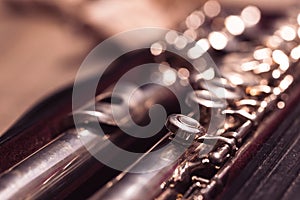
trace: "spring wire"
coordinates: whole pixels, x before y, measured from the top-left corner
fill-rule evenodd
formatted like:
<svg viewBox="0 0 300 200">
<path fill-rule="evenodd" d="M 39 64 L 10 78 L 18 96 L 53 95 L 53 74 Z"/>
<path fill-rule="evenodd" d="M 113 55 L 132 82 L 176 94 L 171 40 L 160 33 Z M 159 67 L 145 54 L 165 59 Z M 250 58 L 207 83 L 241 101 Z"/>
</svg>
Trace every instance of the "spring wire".
<svg viewBox="0 0 300 200">
<path fill-rule="evenodd" d="M 220 186 L 216 177 L 205 177 L 205 172 L 209 169 L 213 169 L 213 175 L 217 174 L 222 167 L 235 153 L 242 145 L 253 129 L 272 108 L 277 107 L 282 110 L 286 103 L 280 98 L 294 81 L 293 73 L 300 57 L 300 47 L 299 43 L 300 31 L 300 15 L 297 10 L 287 16 L 275 25 L 275 29 L 271 35 L 261 32 L 261 41 L 255 41 L 255 45 L 248 43 L 244 38 L 253 39 L 257 33 L 261 14 L 260 10 L 254 6 L 247 6 L 237 15 L 228 15 L 217 1 L 208 1 L 199 9 L 192 12 L 180 26 L 184 27 L 183 35 L 196 41 L 204 51 L 208 51 L 213 53 L 220 52 L 227 53 L 219 67 L 222 74 L 222 78 L 215 78 L 209 82 L 212 92 L 202 80 L 203 74 L 192 74 L 190 80 L 192 85 L 196 87 L 195 91 L 187 96 L 187 102 L 191 101 L 200 105 L 200 112 L 217 106 L 212 100 L 220 94 L 213 92 L 225 87 L 225 96 L 226 101 L 221 110 L 221 114 L 225 115 L 225 121 L 222 127 L 217 130 L 215 136 L 205 134 L 195 138 L 191 152 L 175 170 L 172 177 L 162 185 L 163 191 L 156 199 L 168 199 L 176 195 L 176 199 L 202 199 L 209 196 L 211 191 Z M 166 43 L 179 48 L 185 48 L 182 44 L 187 41 L 173 31 L 166 33 Z M 183 191 L 177 190 L 184 179 L 189 179 L 190 186 Z M 211 143 L 215 145 L 212 151 L 203 155 L 200 151 Z M 187 116 L 193 118 L 193 112 Z M 200 119 L 201 124 L 206 123 Z M 195 170 L 200 172 L 194 174 Z M 156 47 L 160 44 L 155 43 Z M 237 54 L 234 52 L 242 52 Z"/>
</svg>

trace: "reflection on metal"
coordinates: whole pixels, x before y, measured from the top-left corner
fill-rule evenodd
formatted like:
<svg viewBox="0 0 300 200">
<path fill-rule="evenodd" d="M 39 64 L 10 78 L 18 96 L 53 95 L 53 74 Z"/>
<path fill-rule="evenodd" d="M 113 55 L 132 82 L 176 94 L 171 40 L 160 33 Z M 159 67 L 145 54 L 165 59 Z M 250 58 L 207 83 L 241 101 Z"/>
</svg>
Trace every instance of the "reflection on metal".
<svg viewBox="0 0 300 200">
<path fill-rule="evenodd" d="M 149 74 L 150 79 L 159 82 L 164 86 L 178 85 L 185 86 L 191 83 L 195 90 L 186 94 L 186 106 L 191 108 L 191 113 L 169 115 L 165 126 L 169 131 L 139 159 L 129 168 L 143 169 L 173 161 L 170 165 L 155 171 L 138 174 L 123 172 L 100 189 L 92 198 L 121 199 L 210 199 L 218 195 L 217 189 L 222 189 L 226 184 L 226 179 L 237 152 L 244 147 L 246 139 L 251 142 L 253 129 L 257 127 L 263 118 L 276 107 L 283 110 L 286 106 L 285 100 L 289 97 L 285 93 L 295 81 L 298 72 L 296 68 L 299 63 L 300 53 L 299 39 L 300 35 L 300 14 L 285 17 L 276 25 L 272 35 L 268 35 L 264 31 L 259 39 L 255 32 L 262 16 L 261 10 L 254 6 L 248 6 L 237 13 L 230 13 L 225 16 L 220 4 L 216 1 L 209 0 L 200 9 L 191 13 L 184 22 L 185 27 L 184 34 L 180 35 L 175 31 L 168 31 L 162 40 L 152 44 L 150 51 L 153 56 L 164 56 L 167 45 L 186 52 L 186 56 L 197 64 L 198 71 L 191 70 L 186 66 L 181 65 L 174 69 L 165 61 L 154 71 Z M 78 132 L 72 130 L 63 133 L 54 141 L 33 155 L 0 176 L 0 196 L 12 198 L 34 198 L 46 193 L 55 191 L 56 184 L 67 184 L 73 180 L 66 178 L 77 169 L 86 166 L 91 156 L 80 141 L 79 136 L 83 138 L 99 151 L 103 149 L 110 136 L 99 138 L 88 129 L 83 129 Z M 104 93 L 98 96 L 95 111 L 90 111 L 88 106 L 74 113 L 81 121 L 83 127 L 88 127 L 89 123 L 95 122 L 113 126 L 128 122 L 129 118 L 142 119 L 149 108 L 155 104 L 157 99 L 162 98 L 167 101 L 172 97 L 164 90 L 150 87 L 137 92 L 133 97 L 133 101 L 127 101 L 129 90 L 120 91 L 118 98 L 112 98 L 112 92 Z M 222 73 L 222 77 L 217 77 L 217 72 L 211 68 L 205 60 L 200 59 L 210 50 L 220 64 L 219 69 Z M 212 118 L 216 119 L 220 116 L 225 118 L 210 131 L 205 131 L 202 126 L 209 126 Z M 168 147 L 157 153 L 155 159 L 149 154 L 164 146 Z M 130 115 L 123 109 L 129 107 L 134 114 Z M 119 117 L 114 117 L 112 106 L 116 110 Z M 200 108 L 200 117 L 193 111 Z M 191 39 L 196 40 L 196 45 L 190 45 Z M 254 43 L 247 41 L 254 38 L 258 38 Z M 103 146 L 97 146 L 100 138 Z"/>
</svg>

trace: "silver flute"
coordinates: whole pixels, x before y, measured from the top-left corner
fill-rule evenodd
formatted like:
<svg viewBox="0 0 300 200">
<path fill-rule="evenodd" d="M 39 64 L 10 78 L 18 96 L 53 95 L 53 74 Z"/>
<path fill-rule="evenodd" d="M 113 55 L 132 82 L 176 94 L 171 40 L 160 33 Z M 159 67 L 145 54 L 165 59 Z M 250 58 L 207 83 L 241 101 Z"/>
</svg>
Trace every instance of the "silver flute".
<svg viewBox="0 0 300 200">
<path fill-rule="evenodd" d="M 174 88 L 181 87 L 180 93 L 185 96 L 185 103 L 188 108 L 188 113 L 180 114 L 176 106 L 176 97 L 166 88 L 150 85 L 140 88 L 134 93 L 128 106 L 132 116 L 122 115 L 122 121 L 132 117 L 138 124 L 149 120 L 147 112 L 154 104 L 161 104 L 166 108 L 168 116 L 163 129 L 146 146 L 142 141 L 125 136 L 124 131 L 120 130 L 114 118 L 112 106 L 122 114 L 123 108 L 118 99 L 113 99 L 113 84 L 96 96 L 95 112 L 88 102 L 72 114 L 80 121 L 80 127 L 70 128 L 62 132 L 52 141 L 4 172 L 0 176 L 0 199 L 29 199 L 52 198 L 59 194 L 61 198 L 66 197 L 102 170 L 101 176 L 107 176 L 106 180 L 92 183 L 97 186 L 88 196 L 91 199 L 179 199 L 213 199 L 219 197 L 251 157 L 272 134 L 269 125 L 280 118 L 279 115 L 299 98 L 299 82 L 300 72 L 299 68 L 300 50 L 300 7 L 277 19 L 270 19 L 266 22 L 261 22 L 263 13 L 255 6 L 248 6 L 242 9 L 233 10 L 223 7 L 216 1 L 207 1 L 202 7 L 192 12 L 177 28 L 184 34 L 182 36 L 171 30 L 160 41 L 154 41 L 152 47 L 146 50 L 156 62 L 163 64 L 159 69 L 150 70 L 150 75 L 174 72 L 177 81 L 163 83 Z M 109 141 L 119 144 L 123 149 L 141 145 L 144 153 L 136 159 L 124 162 L 125 169 L 122 173 L 112 169 L 96 160 L 90 152 L 101 153 L 109 153 Z M 222 76 L 218 77 L 205 68 L 197 72 L 188 66 L 184 66 L 174 55 L 168 55 L 168 49 L 179 49 L 187 54 L 195 64 L 203 63 L 203 52 L 210 53 Z M 104 126 L 105 136 L 100 138 L 95 127 L 99 124 Z M 121 160 L 120 155 L 111 152 L 109 160 Z M 197 41 L 200 51 L 189 45 L 190 40 Z M 130 94 L 124 90 L 116 94 L 121 98 Z M 194 90 L 190 92 L 185 91 L 187 83 L 192 85 Z M 265 28 L 261 26 L 272 22 L 272 27 Z M 217 120 L 217 124 L 211 128 L 211 120 Z M 154 158 L 152 153 L 160 149 Z M 207 82 L 204 77 L 209 77 Z M 67 117 L 64 121 L 69 122 Z"/>
</svg>

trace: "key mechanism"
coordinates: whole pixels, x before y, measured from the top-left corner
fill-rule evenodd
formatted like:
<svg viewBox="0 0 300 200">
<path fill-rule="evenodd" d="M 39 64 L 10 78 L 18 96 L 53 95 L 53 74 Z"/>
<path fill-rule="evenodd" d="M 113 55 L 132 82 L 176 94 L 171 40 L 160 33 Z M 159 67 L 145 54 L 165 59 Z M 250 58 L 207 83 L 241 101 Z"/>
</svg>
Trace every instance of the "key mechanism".
<svg viewBox="0 0 300 200">
<path fill-rule="evenodd" d="M 199 137 L 205 133 L 205 128 L 201 126 L 199 122 L 196 120 L 190 117 L 180 114 L 174 114 L 169 116 L 167 120 L 165 125 L 169 131 L 173 133 L 172 136 L 174 139 L 174 141 L 184 145 L 189 144 L 196 138 L 194 137 Z"/>
</svg>

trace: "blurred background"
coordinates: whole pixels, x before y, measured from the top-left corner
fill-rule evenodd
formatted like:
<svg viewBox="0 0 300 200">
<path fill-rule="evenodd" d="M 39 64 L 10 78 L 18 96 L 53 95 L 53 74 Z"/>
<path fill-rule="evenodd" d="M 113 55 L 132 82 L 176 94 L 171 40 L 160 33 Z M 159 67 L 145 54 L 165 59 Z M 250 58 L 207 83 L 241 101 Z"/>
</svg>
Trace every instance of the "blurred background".
<svg viewBox="0 0 300 200">
<path fill-rule="evenodd" d="M 19 116 L 43 98 L 72 82 L 81 63 L 88 53 L 100 42 L 111 35 L 134 28 L 152 26 L 176 29 L 179 23 L 192 11 L 201 5 L 206 1 L 198 0 L 183 1 L 177 0 L 131 0 L 127 1 L 117 0 L 1 0 L 0 5 L 0 92 L 0 134 L 4 132 Z M 231 8 L 252 4 L 257 6 L 265 12 L 282 12 L 298 0 L 287 0 L 283 2 L 278 0 L 271 1 L 267 0 L 262 1 L 258 0 L 251 1 L 225 0 L 220 3 Z"/>
</svg>

